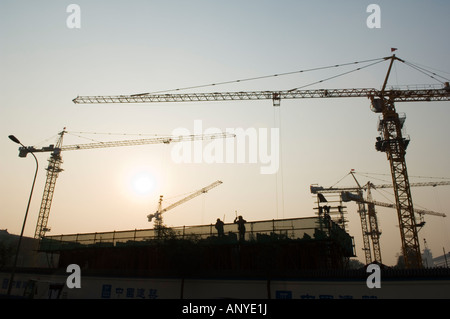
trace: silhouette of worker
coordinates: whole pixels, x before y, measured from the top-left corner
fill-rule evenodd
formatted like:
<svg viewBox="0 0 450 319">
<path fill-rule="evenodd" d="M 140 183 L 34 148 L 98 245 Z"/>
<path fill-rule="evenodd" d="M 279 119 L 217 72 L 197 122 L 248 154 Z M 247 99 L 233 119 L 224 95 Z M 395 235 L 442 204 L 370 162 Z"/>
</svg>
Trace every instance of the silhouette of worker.
<svg viewBox="0 0 450 319">
<path fill-rule="evenodd" d="M 217 229 L 218 235 L 219 237 L 223 237 L 224 235 L 224 222 L 222 222 L 218 217 L 215 225 L 216 231 Z"/>
<path fill-rule="evenodd" d="M 243 219 L 242 216 L 240 216 L 235 218 L 234 223 L 238 224 L 239 238 L 240 241 L 244 241 L 245 239 L 245 233 L 246 229 L 245 226 L 246 220 Z"/>
</svg>

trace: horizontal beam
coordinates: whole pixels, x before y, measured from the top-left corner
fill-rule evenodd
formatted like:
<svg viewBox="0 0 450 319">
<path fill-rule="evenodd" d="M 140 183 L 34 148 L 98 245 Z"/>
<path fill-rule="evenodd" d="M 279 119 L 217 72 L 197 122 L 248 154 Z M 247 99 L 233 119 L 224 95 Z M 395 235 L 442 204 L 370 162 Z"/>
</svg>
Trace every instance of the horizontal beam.
<svg viewBox="0 0 450 319">
<path fill-rule="evenodd" d="M 321 186 L 317 186 L 311 185 L 310 188 L 311 193 L 315 194 L 320 193 L 339 193 L 343 191 L 357 191 L 361 189 L 363 190 L 367 190 L 367 184 L 360 187 L 353 186 L 334 187 L 330 187 L 326 188 Z M 410 187 L 416 187 L 429 186 L 433 187 L 440 186 L 446 186 L 450 185 L 450 181 L 439 181 L 437 182 L 426 182 L 410 183 Z M 375 189 L 388 188 L 393 188 L 393 184 L 387 184 L 373 185 L 372 183 L 371 188 Z"/>
<path fill-rule="evenodd" d="M 70 145 L 66 145 L 58 148 L 53 145 L 37 149 L 32 146 L 28 147 L 19 147 L 19 157 L 25 157 L 28 153 L 43 152 L 55 152 L 77 150 L 93 149 L 114 147 L 143 145 L 152 144 L 167 144 L 179 142 L 199 140 L 211 140 L 219 138 L 227 138 L 234 137 L 237 135 L 227 132 L 213 134 L 193 135 L 171 136 L 146 139 L 127 140 L 92 143 Z"/>
<path fill-rule="evenodd" d="M 292 99 L 319 98 L 335 98 L 364 97 L 368 98 L 381 97 L 381 91 L 373 88 L 353 89 L 328 89 L 306 90 L 272 91 L 229 92 L 201 93 L 171 94 L 144 94 L 128 95 L 106 96 L 79 96 L 72 100 L 76 104 L 94 104 L 117 103 L 150 103 L 173 102 L 194 102 L 227 101 L 269 100 Z M 394 99 L 398 102 L 425 101 L 450 101 L 450 91 L 447 87 L 438 89 L 395 89 L 384 91 L 384 97 Z"/>
</svg>

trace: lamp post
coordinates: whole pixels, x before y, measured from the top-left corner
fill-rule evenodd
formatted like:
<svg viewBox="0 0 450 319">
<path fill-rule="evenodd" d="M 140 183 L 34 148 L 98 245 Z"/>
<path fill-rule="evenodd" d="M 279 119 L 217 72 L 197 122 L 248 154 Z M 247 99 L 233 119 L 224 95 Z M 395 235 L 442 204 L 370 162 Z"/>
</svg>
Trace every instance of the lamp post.
<svg viewBox="0 0 450 319">
<path fill-rule="evenodd" d="M 38 170 L 38 162 L 36 157 L 33 152 L 30 152 L 33 156 L 35 160 L 36 164 L 36 169 L 30 193 L 28 202 L 24 219 L 21 232 L 17 246 L 16 253 L 14 261 L 13 268 L 10 279 L 8 287 L 7 295 L 10 296 L 11 291 L 16 269 L 18 257 L 25 227 L 29 209 L 33 192 L 36 179 Z M 26 147 L 13 135 L 9 135 L 9 138 L 14 142 L 21 145 L 21 146 Z"/>
</svg>

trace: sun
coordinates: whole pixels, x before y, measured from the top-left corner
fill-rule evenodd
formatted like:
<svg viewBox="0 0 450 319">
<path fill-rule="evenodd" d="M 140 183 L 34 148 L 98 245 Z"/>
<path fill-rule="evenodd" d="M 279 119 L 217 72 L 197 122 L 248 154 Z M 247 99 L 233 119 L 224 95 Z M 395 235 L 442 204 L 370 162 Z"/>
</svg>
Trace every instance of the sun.
<svg viewBox="0 0 450 319">
<path fill-rule="evenodd" d="M 134 174 L 131 178 L 131 187 L 134 193 L 138 195 L 147 195 L 151 193 L 156 187 L 156 180 L 154 176 L 149 172 L 145 171 L 141 171 Z"/>
</svg>

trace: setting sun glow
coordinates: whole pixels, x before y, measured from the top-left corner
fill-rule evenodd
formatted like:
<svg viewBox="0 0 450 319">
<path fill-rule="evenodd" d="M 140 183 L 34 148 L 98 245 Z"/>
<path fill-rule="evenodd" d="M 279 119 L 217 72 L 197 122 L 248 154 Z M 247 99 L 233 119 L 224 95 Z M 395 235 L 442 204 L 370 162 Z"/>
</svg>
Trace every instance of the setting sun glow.
<svg viewBox="0 0 450 319">
<path fill-rule="evenodd" d="M 150 194 L 153 190 L 155 190 L 156 185 L 156 181 L 155 178 L 150 172 L 142 171 L 143 172 L 138 172 L 134 174 L 131 178 L 131 187 L 134 193 L 138 195 L 146 195 Z"/>
</svg>

